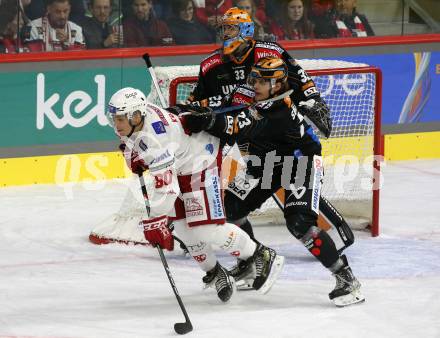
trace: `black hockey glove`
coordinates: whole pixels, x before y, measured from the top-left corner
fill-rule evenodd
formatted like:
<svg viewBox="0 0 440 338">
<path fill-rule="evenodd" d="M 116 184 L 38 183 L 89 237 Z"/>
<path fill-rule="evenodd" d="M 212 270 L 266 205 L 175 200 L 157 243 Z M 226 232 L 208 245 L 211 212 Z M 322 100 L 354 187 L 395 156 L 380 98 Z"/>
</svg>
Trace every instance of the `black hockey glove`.
<svg viewBox="0 0 440 338">
<path fill-rule="evenodd" d="M 191 110 L 193 106 L 191 105 L 180 104 L 176 104 L 176 105 L 165 108 L 168 111 L 177 116 L 183 113 Z"/>
<path fill-rule="evenodd" d="M 299 102 L 298 109 L 300 113 L 310 119 L 312 123 L 321 131 L 327 139 L 331 135 L 332 125 L 330 114 L 330 109 L 322 98 L 319 97 L 317 98 Z"/>
<path fill-rule="evenodd" d="M 197 133 L 202 131 L 206 131 L 213 127 L 215 120 L 215 114 L 212 109 L 208 107 L 192 106 L 191 110 L 181 114 L 180 116 L 183 124 L 186 130 L 190 131 L 192 133 Z"/>
</svg>

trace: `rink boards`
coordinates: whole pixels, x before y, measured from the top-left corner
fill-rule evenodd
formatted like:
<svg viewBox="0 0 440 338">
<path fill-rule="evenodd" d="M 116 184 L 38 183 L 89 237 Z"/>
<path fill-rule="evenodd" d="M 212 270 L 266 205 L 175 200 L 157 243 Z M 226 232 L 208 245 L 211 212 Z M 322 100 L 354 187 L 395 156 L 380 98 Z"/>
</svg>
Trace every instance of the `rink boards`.
<svg viewBox="0 0 440 338">
<path fill-rule="evenodd" d="M 0 187 L 40 184 L 60 184 L 76 182 L 86 182 L 129 177 L 131 172 L 126 168 L 123 158 L 119 152 L 104 152 L 100 153 L 91 153 L 13 158 L 3 158 L 0 162 Z M 427 132 L 425 133 L 398 134 L 384 135 L 384 156 L 386 160 L 404 160 L 428 158 L 440 158 L 440 132 Z M 342 137 L 323 141 L 323 155 L 327 166 L 332 165 L 341 159 L 342 154 L 346 156 L 357 156 L 360 152 L 360 147 L 372 149 L 372 137 Z M 367 155 L 373 155 L 370 151 Z M 362 155 L 360 161 L 364 160 Z"/>
<path fill-rule="evenodd" d="M 5 158 L 1 160 L 0 165 L 2 174 L 0 178 L 0 186 L 4 187 L 9 186 L 43 184 L 58 184 L 93 181 L 129 177 L 131 174 L 126 166 L 121 154 L 118 152 L 103 152 L 101 153 L 91 153 L 60 155 L 43 156 L 16 158 Z M 323 140 L 323 154 L 329 164 L 335 163 L 342 154 L 346 156 L 356 156 L 356 154 L 363 154 L 362 149 L 366 147 L 372 148 L 372 137 L 345 137 L 343 138 L 333 138 L 328 141 Z M 368 155 L 372 155 L 370 150 Z"/>
</svg>

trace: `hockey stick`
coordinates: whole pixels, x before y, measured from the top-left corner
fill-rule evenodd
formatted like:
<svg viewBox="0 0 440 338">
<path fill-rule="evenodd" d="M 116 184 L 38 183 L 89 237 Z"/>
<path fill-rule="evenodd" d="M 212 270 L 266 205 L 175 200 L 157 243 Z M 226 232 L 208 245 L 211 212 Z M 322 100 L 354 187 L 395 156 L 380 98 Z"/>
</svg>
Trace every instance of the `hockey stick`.
<svg viewBox="0 0 440 338">
<path fill-rule="evenodd" d="M 151 62 L 150 57 L 148 53 L 146 53 L 142 56 L 146 64 L 148 70 L 152 79 L 153 83 L 155 87 L 162 107 L 165 108 L 168 106 L 163 95 L 158 83 L 157 77 Z"/>
<path fill-rule="evenodd" d="M 162 107 L 166 109 L 167 105 L 166 102 L 160 87 L 158 83 L 157 77 L 151 62 L 150 57 L 148 53 L 144 53 L 142 57 L 146 63 L 147 69 L 152 79 L 154 85 Z M 189 252 L 182 240 L 181 240 L 177 237 L 173 235 L 174 239 L 178 242 L 179 242 L 180 246 L 184 251 L 184 254 L 189 253 Z"/>
<path fill-rule="evenodd" d="M 174 328 L 175 332 L 181 335 L 185 334 L 193 330 L 193 327 L 186 310 L 178 291 L 170 270 L 165 256 L 161 247 L 157 245 L 156 247 L 160 256 L 161 260 L 170 283 L 179 305 L 181 309 L 186 321 L 183 323 L 175 323 Z M 150 213 L 150 206 L 148 198 L 148 194 L 146 188 L 144 178 L 142 173 L 138 174 L 142 192 L 144 196 L 145 206 L 148 216 Z"/>
<path fill-rule="evenodd" d="M 218 109 L 213 109 L 213 113 L 216 114 L 221 114 L 229 112 L 233 112 L 241 110 L 245 108 L 252 108 L 258 104 L 258 105 L 262 105 L 283 99 L 289 96 L 293 91 L 294 90 L 289 90 L 275 97 L 267 99 L 262 101 L 256 102 L 250 105 L 245 105 L 243 104 L 239 105 L 229 106 Z M 181 114 L 179 115 L 188 115 L 192 113 L 190 112 L 185 112 Z"/>
<path fill-rule="evenodd" d="M 185 318 L 185 323 L 175 323 L 174 328 L 175 332 L 182 335 L 187 333 L 193 330 L 193 327 L 186 310 L 181 298 L 178 292 L 176 285 L 172 276 L 165 256 L 161 247 L 160 246 L 156 246 L 166 273 L 170 283 L 179 305 Z M 148 53 L 146 53 L 141 57 L 143 57 L 157 92 L 159 99 L 161 103 L 162 107 L 166 107 L 166 103 L 158 83 L 157 78 Z M 142 173 L 138 174 L 141 186 L 142 192 L 144 196 L 145 205 L 148 215 L 150 214 L 150 206 L 148 198 L 148 194 L 146 188 L 144 179 Z M 172 237 L 182 244 L 183 242 L 179 239 L 174 236 Z"/>
<path fill-rule="evenodd" d="M 254 103 L 250 105 L 239 105 L 226 107 L 214 110 L 215 115 L 216 114 L 220 114 L 228 112 L 231 112 L 245 108 L 251 108 L 258 104 L 258 105 L 262 105 L 283 99 L 289 96 L 294 91 L 291 89 L 275 97 L 264 100 L 257 102 Z"/>
</svg>

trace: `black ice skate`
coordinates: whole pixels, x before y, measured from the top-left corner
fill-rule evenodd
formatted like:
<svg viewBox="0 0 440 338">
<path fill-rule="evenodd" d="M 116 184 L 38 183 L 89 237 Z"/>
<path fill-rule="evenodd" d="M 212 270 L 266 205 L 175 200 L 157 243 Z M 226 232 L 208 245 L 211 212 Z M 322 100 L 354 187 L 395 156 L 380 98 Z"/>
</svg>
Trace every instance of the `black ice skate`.
<svg viewBox="0 0 440 338">
<path fill-rule="evenodd" d="M 334 289 L 329 293 L 329 297 L 334 303 L 337 307 L 342 307 L 366 301 L 365 298 L 362 294 L 360 290 L 361 285 L 357 279 L 354 276 L 350 267 L 349 267 L 347 259 L 345 255 L 342 255 L 341 258 L 344 264 L 342 268 L 339 269 L 339 271 L 333 274 L 336 279 L 336 285 Z"/>
<path fill-rule="evenodd" d="M 238 259 L 236 264 L 229 272 L 230 275 L 233 276 L 236 282 L 237 290 L 240 291 L 253 290 L 253 283 L 256 276 L 256 272 L 255 265 L 252 258 L 246 260 Z"/>
<path fill-rule="evenodd" d="M 234 291 L 235 287 L 235 281 L 233 277 L 229 275 L 228 271 L 217 262 L 216 266 L 212 269 L 206 273 L 206 274 L 202 279 L 206 286 L 207 287 L 216 287 L 217 294 L 221 301 L 226 302 L 230 299 Z"/>
<path fill-rule="evenodd" d="M 252 258 L 255 264 L 256 276 L 253 284 L 253 288 L 263 294 L 269 292 L 271 288 L 277 279 L 279 274 L 283 268 L 284 262 L 284 257 L 276 254 L 276 251 L 261 244 L 258 244 L 257 248 Z"/>
</svg>

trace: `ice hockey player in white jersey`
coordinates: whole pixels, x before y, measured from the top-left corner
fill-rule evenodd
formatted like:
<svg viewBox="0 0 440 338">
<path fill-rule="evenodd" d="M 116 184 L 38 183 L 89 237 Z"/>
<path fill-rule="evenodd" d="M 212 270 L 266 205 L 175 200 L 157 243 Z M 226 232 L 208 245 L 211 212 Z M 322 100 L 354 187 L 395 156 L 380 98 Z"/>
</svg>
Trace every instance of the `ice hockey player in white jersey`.
<svg viewBox="0 0 440 338">
<path fill-rule="evenodd" d="M 214 248 L 219 248 L 240 259 L 248 260 L 255 268 L 256 277 L 252 287 L 262 293 L 268 292 L 283 267 L 284 257 L 277 255 L 274 250 L 261 244 L 257 244 L 239 227 L 226 222 L 222 198 L 220 175 L 222 155 L 219 139 L 205 132 L 189 135 L 184 129 L 179 118 L 167 111 L 147 102 L 143 92 L 133 88 L 123 88 L 114 94 L 109 102 L 107 115 L 110 123 L 121 140 L 121 145 L 127 164 L 135 174 L 148 170 L 148 176 L 151 180 L 148 196 L 151 209 L 149 218 L 141 221 L 145 237 L 153 246 L 158 245 L 164 249 L 173 250 L 174 242 L 169 226 L 173 221 L 175 231 L 186 246 L 190 254 L 206 274 L 202 279 L 206 286 L 215 287 L 218 297 L 224 302 L 228 301 L 232 295 L 235 287 L 235 281 L 225 268 L 219 264 L 214 252 Z"/>
</svg>

